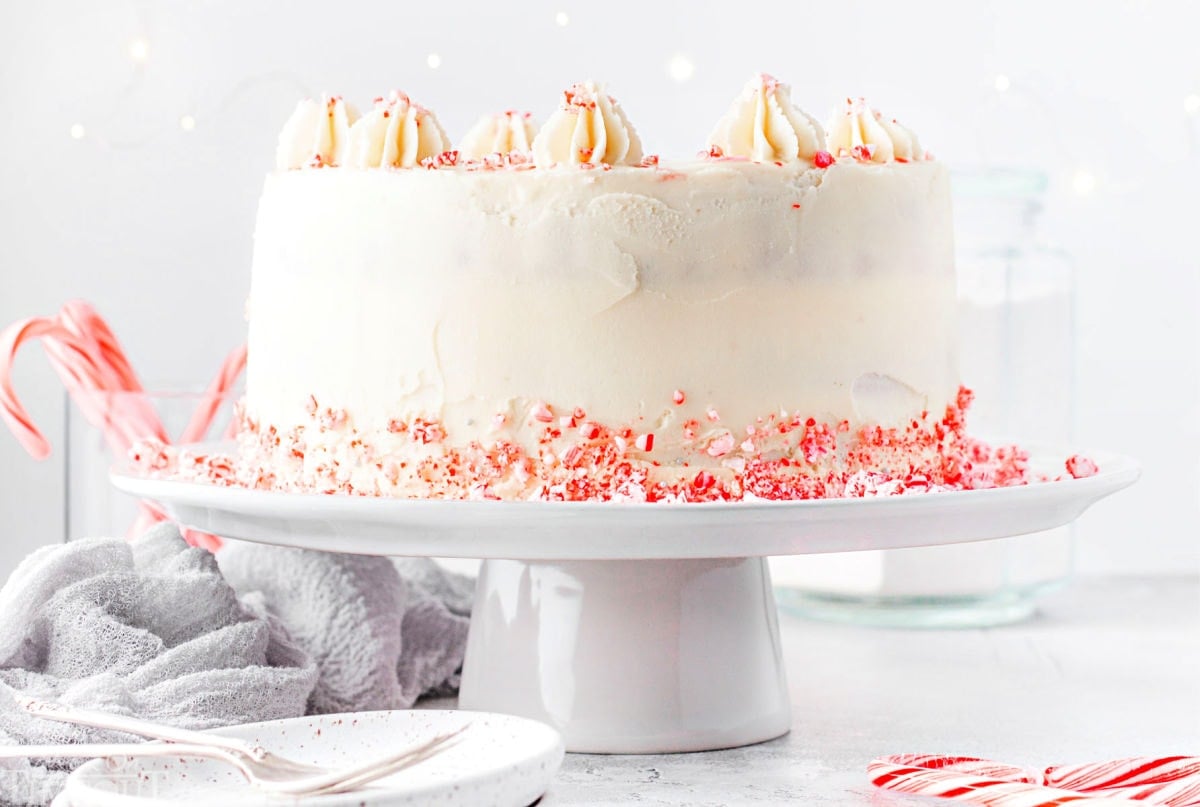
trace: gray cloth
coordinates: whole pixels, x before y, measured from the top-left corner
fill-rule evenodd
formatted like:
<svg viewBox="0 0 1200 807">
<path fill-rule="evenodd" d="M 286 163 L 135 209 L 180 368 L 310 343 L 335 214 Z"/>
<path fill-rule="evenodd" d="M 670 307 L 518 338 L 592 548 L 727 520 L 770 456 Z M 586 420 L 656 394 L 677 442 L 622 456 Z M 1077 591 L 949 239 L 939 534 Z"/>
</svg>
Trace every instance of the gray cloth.
<svg viewBox="0 0 1200 807">
<path fill-rule="evenodd" d="M 228 582 L 241 594 L 262 596 L 269 612 L 287 625 L 295 642 L 315 659 L 321 674 L 308 702 L 309 714 L 410 707 L 423 693 L 454 691 L 464 654 L 468 624 L 467 614 L 452 612 L 448 606 L 462 608 L 459 592 L 472 581 L 445 571 L 426 558 L 395 563 L 387 558 L 326 553 L 237 542 L 232 542 L 220 551 L 217 558 Z"/>
<path fill-rule="evenodd" d="M 188 547 L 173 525 L 159 525 L 137 540 L 91 539 L 40 549 L 24 560 L 0 592 L 0 744 L 129 741 L 128 736 L 32 718 L 16 705 L 17 697 L 30 696 L 192 728 L 206 728 L 322 712 L 408 707 L 423 692 L 443 692 L 457 684 L 467 626 L 462 596 L 470 581 L 444 572 L 429 561 L 407 562 L 398 567 L 383 559 L 231 543 L 215 558 L 205 550 Z M 0 772 L 0 801 L 11 804 L 48 804 L 78 760 L 8 762 Z"/>
</svg>

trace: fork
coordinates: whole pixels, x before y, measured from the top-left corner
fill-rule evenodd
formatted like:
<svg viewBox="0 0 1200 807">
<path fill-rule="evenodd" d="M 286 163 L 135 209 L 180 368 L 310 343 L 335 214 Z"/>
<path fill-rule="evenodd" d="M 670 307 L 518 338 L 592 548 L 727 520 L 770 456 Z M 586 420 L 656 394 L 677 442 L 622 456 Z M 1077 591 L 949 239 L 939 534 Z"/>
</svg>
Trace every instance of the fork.
<svg viewBox="0 0 1200 807">
<path fill-rule="evenodd" d="M 270 752 L 261 746 L 236 738 L 155 723 L 137 718 L 75 707 L 60 703 L 25 697 L 18 699 L 18 705 L 30 714 L 49 720 L 110 730 L 177 743 L 217 748 L 244 755 L 255 761 L 275 765 L 301 773 L 328 773 L 329 769 L 292 760 Z"/>
<path fill-rule="evenodd" d="M 238 769 L 248 782 L 261 790 L 282 795 L 298 796 L 346 792 L 424 761 L 445 749 L 451 740 L 461 735 L 470 727 L 469 723 L 414 746 L 349 768 L 334 770 L 297 762 L 269 752 L 259 746 L 236 739 L 153 724 L 137 719 L 78 709 L 24 698 L 20 705 L 32 713 L 50 719 L 166 739 L 166 743 L 106 743 L 23 746 L 0 746 L 0 758 L 141 757 L 198 757 L 222 761 Z"/>
</svg>

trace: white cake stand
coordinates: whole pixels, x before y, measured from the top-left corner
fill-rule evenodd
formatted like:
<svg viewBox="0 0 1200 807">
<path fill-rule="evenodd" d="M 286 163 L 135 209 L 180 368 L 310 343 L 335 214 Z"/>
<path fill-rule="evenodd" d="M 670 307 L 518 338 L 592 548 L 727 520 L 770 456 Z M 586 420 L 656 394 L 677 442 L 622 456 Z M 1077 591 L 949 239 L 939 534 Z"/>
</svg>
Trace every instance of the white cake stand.
<svg viewBox="0 0 1200 807">
<path fill-rule="evenodd" d="M 227 537 L 302 548 L 376 555 L 482 558 L 459 698 L 462 708 L 515 714 L 542 720 L 562 730 L 568 751 L 628 753 L 680 752 L 731 747 L 772 739 L 789 731 L 791 716 L 775 608 L 766 561 L 768 556 L 951 544 L 1031 533 L 1067 524 L 1096 501 L 1136 481 L 1139 465 L 1122 456 L 1092 453 L 1103 471 L 1089 478 L 1001 489 L 868 499 L 697 504 L 629 504 L 403 500 L 259 492 L 114 473 L 114 485 L 130 494 L 159 502 L 184 525 Z"/>
</svg>

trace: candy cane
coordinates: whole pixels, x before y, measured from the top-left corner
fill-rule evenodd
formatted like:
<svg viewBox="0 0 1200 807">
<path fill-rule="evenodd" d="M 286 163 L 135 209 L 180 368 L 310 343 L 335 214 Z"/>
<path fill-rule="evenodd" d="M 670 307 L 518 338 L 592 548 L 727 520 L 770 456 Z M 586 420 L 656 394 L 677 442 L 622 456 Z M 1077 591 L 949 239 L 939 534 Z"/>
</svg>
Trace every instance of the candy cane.
<svg viewBox="0 0 1200 807">
<path fill-rule="evenodd" d="M 1047 784 L 1063 788 L 1088 792 L 1101 791 L 1156 804 L 1178 807 L 1200 803 L 1200 758 L 1181 756 L 1158 758 L 1139 757 L 1069 766 L 1053 766 L 1046 769 L 1044 777 Z"/>
<path fill-rule="evenodd" d="M 121 457 L 140 441 L 153 440 L 165 445 L 171 443 L 122 346 L 105 320 L 89 305 L 81 301 L 67 302 L 56 316 L 27 318 L 0 332 L 0 415 L 23 448 L 36 459 L 47 458 L 51 447 L 17 397 L 11 378 L 16 355 L 23 343 L 40 338 L 51 364 L 88 422 L 100 429 L 113 454 Z M 245 346 L 234 349 L 226 358 L 181 436 L 182 443 L 196 442 L 208 431 L 220 406 L 246 365 Z M 150 502 L 142 502 L 133 530 L 140 530 L 169 516 Z M 220 545 L 220 538 L 195 531 L 184 531 L 189 543 L 216 550 Z"/>
<path fill-rule="evenodd" d="M 218 373 L 205 392 L 199 406 L 181 436 L 179 442 L 185 444 L 197 442 L 206 434 L 222 402 L 236 383 L 246 365 L 247 351 L 244 344 L 234 350 L 227 356 Z"/>
<path fill-rule="evenodd" d="M 53 367 L 89 422 L 103 430 L 111 448 L 118 453 L 126 451 L 136 440 L 150 437 L 165 440 L 166 435 L 151 405 L 140 396 L 109 394 L 116 392 L 142 392 L 141 387 L 120 346 L 101 318 L 86 303 L 74 302 L 65 306 L 58 316 L 30 318 L 14 324 L 0 334 L 0 414 L 27 452 L 39 460 L 50 454 L 50 446 L 18 399 L 11 380 L 12 366 L 17 352 L 25 342 L 40 337 Z"/>
<path fill-rule="evenodd" d="M 1167 807 L 1192 807 L 1200 804 L 1200 759 L 1188 757 L 1138 758 L 1083 765 L 1050 767 L 1043 773 L 1034 773 L 1017 767 L 975 758 L 908 754 L 878 758 L 868 765 L 868 774 L 874 786 L 907 794 L 955 799 L 993 807 L 1050 807 L 1078 802 L 1094 805 L 1163 805 Z"/>
</svg>

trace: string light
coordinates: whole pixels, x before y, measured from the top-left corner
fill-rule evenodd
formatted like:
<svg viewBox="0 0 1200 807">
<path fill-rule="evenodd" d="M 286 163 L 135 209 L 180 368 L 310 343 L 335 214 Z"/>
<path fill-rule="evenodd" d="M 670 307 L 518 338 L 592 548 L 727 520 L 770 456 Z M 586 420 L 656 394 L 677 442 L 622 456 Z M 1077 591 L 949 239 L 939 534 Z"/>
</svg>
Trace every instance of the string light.
<svg viewBox="0 0 1200 807">
<path fill-rule="evenodd" d="M 1200 115 L 1200 95 L 1192 93 L 1185 97 L 1183 104 L 1185 113 L 1191 116 Z"/>
<path fill-rule="evenodd" d="M 196 121 L 195 117 L 189 114 L 184 114 L 179 120 L 179 125 L 182 130 L 186 132 L 189 132 L 194 130 L 196 126 Z"/>
<path fill-rule="evenodd" d="M 78 140 L 83 139 L 86 135 L 86 129 L 82 124 L 76 123 L 70 127 L 69 133 L 72 139 Z"/>
<path fill-rule="evenodd" d="M 673 80 L 680 82 L 684 82 L 690 80 L 694 74 L 695 70 L 694 63 L 686 55 L 680 54 L 675 54 L 668 63 L 667 68 L 668 73 Z"/>
<path fill-rule="evenodd" d="M 1091 194 L 1095 189 L 1097 185 L 1097 180 L 1094 174 L 1085 169 L 1077 169 L 1072 178 L 1072 188 L 1075 193 L 1081 196 L 1085 196 Z"/>
<path fill-rule="evenodd" d="M 144 38 L 137 38 L 132 41 L 129 46 L 129 56 L 133 61 L 141 63 L 147 61 L 149 54 L 149 44 Z"/>
<path fill-rule="evenodd" d="M 564 11 L 558 11 L 555 16 L 555 21 L 558 26 L 565 27 L 569 24 L 570 19 L 568 14 Z"/>
<path fill-rule="evenodd" d="M 1005 92 L 1011 88 L 1011 80 L 1006 74 L 997 74 L 994 79 L 994 87 L 997 92 Z"/>
<path fill-rule="evenodd" d="M 435 53 L 429 53 L 426 60 L 429 69 L 436 69 L 441 66 L 442 60 L 439 54 Z"/>
</svg>

